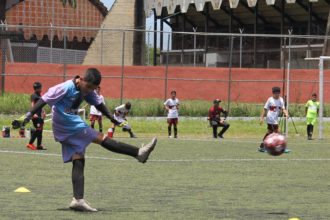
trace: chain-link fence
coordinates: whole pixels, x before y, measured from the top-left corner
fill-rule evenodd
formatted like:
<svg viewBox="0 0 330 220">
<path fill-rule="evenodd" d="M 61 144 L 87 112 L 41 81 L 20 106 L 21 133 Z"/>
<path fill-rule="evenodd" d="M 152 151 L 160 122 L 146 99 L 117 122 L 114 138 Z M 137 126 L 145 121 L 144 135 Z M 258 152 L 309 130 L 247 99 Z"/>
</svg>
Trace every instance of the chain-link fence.
<svg viewBox="0 0 330 220">
<path fill-rule="evenodd" d="M 245 102 L 262 103 L 270 95 L 271 87 L 280 86 L 286 94 L 287 84 L 290 80 L 290 101 L 297 103 L 303 103 L 310 97 L 311 93 L 318 91 L 319 79 L 318 60 L 308 60 L 304 58 L 321 56 L 326 36 L 299 36 L 291 34 L 281 35 L 244 34 L 242 31 L 235 34 L 205 33 L 194 32 L 188 33 L 166 32 L 155 32 L 149 31 L 99 28 L 47 27 L 2 25 L 2 29 L 17 33 L 8 40 L 2 40 L 2 48 L 6 64 L 1 77 L 3 90 L 9 92 L 30 92 L 33 81 L 42 81 L 46 88 L 82 73 L 89 66 L 96 66 L 101 70 L 104 77 L 103 84 L 103 92 L 105 96 L 122 99 L 147 98 L 165 99 L 171 90 L 177 90 L 180 99 L 203 99 L 210 100 L 217 98 L 227 101 L 229 109 L 231 102 Z M 330 73 L 326 69 L 324 77 L 324 102 L 330 102 Z"/>
</svg>

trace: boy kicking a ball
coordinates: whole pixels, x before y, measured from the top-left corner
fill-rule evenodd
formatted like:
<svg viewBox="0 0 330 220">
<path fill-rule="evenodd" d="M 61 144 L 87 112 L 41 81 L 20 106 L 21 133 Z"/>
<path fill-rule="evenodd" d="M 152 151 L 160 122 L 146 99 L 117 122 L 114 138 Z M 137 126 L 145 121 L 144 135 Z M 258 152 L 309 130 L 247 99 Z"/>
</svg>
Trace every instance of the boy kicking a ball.
<svg viewBox="0 0 330 220">
<path fill-rule="evenodd" d="M 104 115 L 114 123 L 118 124 L 100 98 L 94 91 L 101 83 L 101 74 L 96 68 L 88 68 L 83 77 L 77 76 L 72 80 L 56 85 L 48 90 L 39 100 L 26 115 L 24 123 L 28 123 L 35 113 L 48 103 L 52 108 L 52 126 L 55 140 L 61 143 L 62 147 L 62 155 L 64 163 L 72 162 L 72 174 L 73 198 L 69 207 L 74 210 L 81 211 L 89 211 L 94 212 L 98 210 L 89 205 L 84 199 L 84 181 L 85 151 L 87 147 L 90 143 L 95 143 L 110 151 L 131 156 L 135 158 L 141 163 L 145 163 L 156 145 L 157 139 L 154 137 L 150 143 L 139 148 L 125 143 L 119 142 L 109 138 L 101 133 L 96 131 L 87 125 L 78 114 L 79 105 L 84 100 L 91 105 L 93 105 Z"/>
<path fill-rule="evenodd" d="M 267 132 L 264 137 L 263 139 L 264 141 L 266 137 L 272 133 L 279 133 L 278 116 L 279 116 L 281 112 L 283 112 L 285 117 L 288 118 L 288 113 L 285 108 L 284 103 L 284 101 L 282 97 L 280 97 L 280 88 L 278 87 L 273 87 L 272 90 L 273 96 L 268 98 L 267 102 L 265 104 L 260 117 L 260 125 L 264 124 L 263 123 L 265 114 L 267 113 L 266 122 L 267 120 Z M 259 152 L 265 152 L 265 147 L 264 149 L 263 141 L 258 149 Z M 289 149 L 285 149 L 285 153 L 289 153 L 290 151 Z"/>
</svg>

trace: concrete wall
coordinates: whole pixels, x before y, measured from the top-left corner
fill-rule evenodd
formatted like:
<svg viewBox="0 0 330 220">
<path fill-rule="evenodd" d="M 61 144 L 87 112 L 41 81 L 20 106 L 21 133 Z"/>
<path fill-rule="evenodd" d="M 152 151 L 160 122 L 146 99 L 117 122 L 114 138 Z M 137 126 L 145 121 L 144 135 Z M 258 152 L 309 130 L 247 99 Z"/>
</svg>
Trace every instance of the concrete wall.
<svg viewBox="0 0 330 220">
<path fill-rule="evenodd" d="M 97 64 L 108 65 L 121 65 L 122 61 L 123 32 L 118 29 L 133 29 L 137 28 L 144 29 L 145 21 L 145 17 L 143 11 L 143 2 L 138 0 L 137 1 L 129 0 L 116 0 L 101 26 L 101 27 L 113 30 L 99 31 L 95 40 L 89 49 L 85 58 L 84 65 L 91 65 Z M 124 59 L 125 65 L 141 65 L 144 61 L 144 34 L 136 32 L 128 31 L 125 34 L 125 40 Z"/>
<path fill-rule="evenodd" d="M 228 86 L 229 72 L 227 68 L 204 68 L 182 67 L 169 67 L 168 72 L 168 82 L 167 93 L 176 89 L 179 99 L 185 100 L 189 99 L 210 100 L 217 98 L 224 100 L 228 100 Z M 233 68 L 231 77 L 234 82 L 231 83 L 231 101 L 238 102 L 263 103 L 271 94 L 271 87 L 278 86 L 282 88 L 283 71 L 280 69 L 263 69 Z M 156 98 L 161 99 L 170 95 L 165 93 L 165 72 L 164 67 L 134 66 L 129 66 L 124 68 L 123 93 L 124 98 L 129 99 L 139 99 Z M 24 93 L 30 93 L 33 82 L 38 81 L 42 82 L 44 86 L 44 91 L 57 83 L 63 82 L 63 65 L 49 64 L 25 64 L 7 64 L 6 69 L 6 74 L 27 74 L 26 76 L 6 76 L 6 84 L 5 88 L 7 92 Z M 290 86 L 290 102 L 297 103 L 305 103 L 310 97 L 313 92 L 318 92 L 318 69 L 312 70 L 292 70 L 290 74 L 291 83 Z M 121 66 L 91 66 L 98 68 L 102 73 L 103 77 L 101 85 L 103 96 L 110 98 L 120 98 L 121 84 Z M 77 75 L 82 75 L 89 66 L 75 65 L 67 65 L 66 73 L 67 75 L 66 80 L 70 79 Z M 324 101 L 330 104 L 330 71 L 325 71 L 324 83 Z M 45 76 L 29 76 L 28 74 L 40 74 Z M 242 80 L 240 83 L 236 80 Z"/>
</svg>

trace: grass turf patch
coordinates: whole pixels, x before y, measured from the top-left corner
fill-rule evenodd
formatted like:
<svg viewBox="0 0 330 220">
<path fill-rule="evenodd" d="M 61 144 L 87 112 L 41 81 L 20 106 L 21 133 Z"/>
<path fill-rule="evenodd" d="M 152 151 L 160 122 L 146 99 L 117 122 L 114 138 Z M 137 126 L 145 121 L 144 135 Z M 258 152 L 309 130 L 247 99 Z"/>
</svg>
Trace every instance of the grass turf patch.
<svg viewBox="0 0 330 220">
<path fill-rule="evenodd" d="M 54 219 L 71 219 L 78 218 L 101 219 L 238 219 L 286 219 L 297 216 L 301 219 L 330 219 L 329 185 L 330 175 L 329 171 L 330 153 L 327 141 L 316 141 L 310 142 L 300 137 L 295 137 L 290 140 L 292 153 L 274 157 L 255 151 L 259 140 L 248 139 L 204 140 L 179 140 L 161 138 L 148 163 L 140 164 L 133 158 L 111 153 L 96 145 L 88 146 L 85 175 L 85 198 L 101 211 L 97 213 L 79 213 L 68 210 L 68 205 L 72 198 L 71 177 L 71 164 L 63 164 L 60 155 L 60 145 L 51 139 L 45 139 L 45 145 L 49 149 L 45 152 L 32 152 L 25 149 L 25 139 L 1 139 L 0 153 L 1 169 L 1 183 L 0 188 L 2 209 L 0 211 L 1 219 Z M 119 139 L 122 141 L 137 145 L 150 139 Z M 31 193 L 22 194 L 12 192 L 17 188 L 22 186 L 30 189 Z"/>
</svg>

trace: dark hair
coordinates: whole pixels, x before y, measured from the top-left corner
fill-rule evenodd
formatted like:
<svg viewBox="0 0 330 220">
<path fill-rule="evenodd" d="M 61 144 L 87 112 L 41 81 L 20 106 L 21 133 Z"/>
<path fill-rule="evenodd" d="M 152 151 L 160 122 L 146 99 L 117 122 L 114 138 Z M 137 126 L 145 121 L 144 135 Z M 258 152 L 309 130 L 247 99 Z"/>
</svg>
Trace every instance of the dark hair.
<svg viewBox="0 0 330 220">
<path fill-rule="evenodd" d="M 312 96 L 316 96 L 317 98 L 317 94 L 316 93 L 312 93 Z"/>
<path fill-rule="evenodd" d="M 173 92 L 172 90 L 170 94 L 174 93 L 175 95 L 176 93 L 176 91 L 174 89 Z"/>
<path fill-rule="evenodd" d="M 220 99 L 216 99 L 212 102 L 215 104 L 218 104 L 222 101 Z"/>
<path fill-rule="evenodd" d="M 130 102 L 126 102 L 125 104 L 125 108 L 129 110 L 131 109 L 131 103 Z"/>
<path fill-rule="evenodd" d="M 272 90 L 273 93 L 280 93 L 280 91 L 281 91 L 279 87 L 273 87 Z"/>
<path fill-rule="evenodd" d="M 34 90 L 39 89 L 43 86 L 42 85 L 40 82 L 34 82 L 33 86 Z"/>
<path fill-rule="evenodd" d="M 83 77 L 83 80 L 94 85 L 100 85 L 101 81 L 101 75 L 100 71 L 95 68 L 88 68 L 85 73 Z"/>
</svg>

